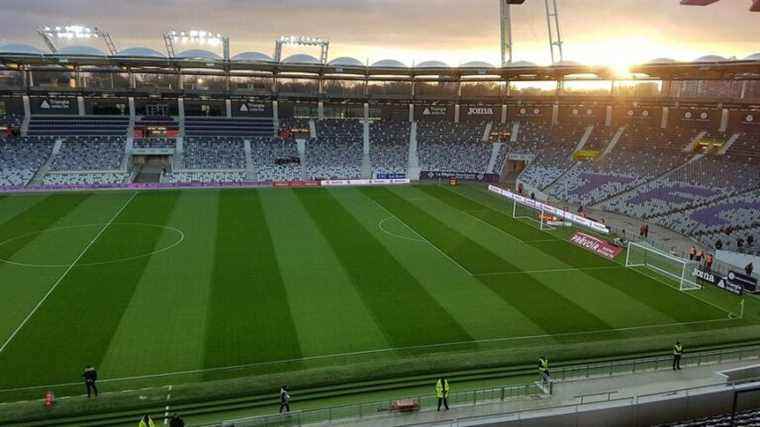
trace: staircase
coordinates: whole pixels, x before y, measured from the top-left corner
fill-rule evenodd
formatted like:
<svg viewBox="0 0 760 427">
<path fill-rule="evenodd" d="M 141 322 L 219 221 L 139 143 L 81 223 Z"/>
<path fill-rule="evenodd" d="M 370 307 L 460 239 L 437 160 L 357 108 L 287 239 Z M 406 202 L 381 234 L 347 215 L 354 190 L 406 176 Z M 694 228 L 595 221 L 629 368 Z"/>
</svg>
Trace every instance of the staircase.
<svg viewBox="0 0 760 427">
<path fill-rule="evenodd" d="M 591 135 L 595 127 L 592 125 L 586 128 L 584 133 L 578 143 L 573 153 L 583 150 L 583 149 L 590 138 Z"/>
<path fill-rule="evenodd" d="M 369 121 L 362 121 L 363 127 L 363 150 L 361 166 L 361 174 L 362 178 L 367 179 L 372 179 L 372 168 L 370 156 L 370 128 Z"/>
<path fill-rule="evenodd" d="M 255 168 L 252 157 L 252 149 L 250 140 L 244 140 L 244 147 L 246 166 L 246 177 L 249 181 L 253 181 L 255 178 Z"/>
<path fill-rule="evenodd" d="M 693 152 L 695 147 L 698 143 L 707 133 L 707 131 L 701 131 L 698 135 L 697 134 L 685 148 L 684 146 L 683 152 Z"/>
<path fill-rule="evenodd" d="M 417 132 L 417 121 L 411 123 L 411 126 L 409 143 L 408 170 L 407 177 L 412 180 L 419 180 L 420 172 L 418 149 Z"/>
<path fill-rule="evenodd" d="M 490 136 L 492 132 L 493 126 L 493 122 L 489 121 L 486 126 L 482 135 L 481 140 L 483 142 L 488 142 L 490 138 Z"/>
<path fill-rule="evenodd" d="M 34 186 L 43 184 L 45 175 L 49 172 L 51 166 L 54 158 L 57 156 L 61 149 L 63 142 L 62 138 L 55 142 L 51 154 L 44 164 L 41 166 L 32 178 L 27 184 L 27 186 Z"/>
<path fill-rule="evenodd" d="M 738 140 L 741 135 L 740 133 L 734 133 L 730 138 L 720 149 L 717 153 L 719 155 L 725 155 L 726 153 L 734 143 Z"/>
<path fill-rule="evenodd" d="M 623 135 L 627 127 L 623 126 L 623 127 L 619 128 L 605 149 L 598 158 L 597 160 L 601 160 L 612 151 L 619 141 Z"/>
<path fill-rule="evenodd" d="M 493 143 L 492 146 L 489 162 L 487 166 L 486 173 L 493 174 L 496 167 L 496 164 L 501 148 L 505 145 L 502 143 Z"/>
</svg>

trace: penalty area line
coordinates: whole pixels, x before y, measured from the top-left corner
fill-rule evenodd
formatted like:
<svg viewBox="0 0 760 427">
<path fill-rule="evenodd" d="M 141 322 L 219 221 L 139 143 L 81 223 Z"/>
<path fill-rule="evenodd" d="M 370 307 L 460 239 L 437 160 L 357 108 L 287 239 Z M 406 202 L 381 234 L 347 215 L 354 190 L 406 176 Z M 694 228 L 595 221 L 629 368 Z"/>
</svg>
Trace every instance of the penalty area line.
<svg viewBox="0 0 760 427">
<path fill-rule="evenodd" d="M 133 376 L 99 380 L 99 383 L 111 383 L 162 378 L 186 375 L 202 374 L 212 372 L 220 372 L 270 366 L 335 358 L 378 354 L 404 351 L 440 348 L 450 346 L 524 341 L 534 339 L 542 339 L 559 338 L 588 335 L 598 335 L 660 328 L 689 326 L 737 321 L 742 319 L 719 318 L 696 321 L 657 324 L 618 328 L 550 334 L 510 337 L 502 337 L 465 341 L 402 347 L 394 347 L 354 352 L 310 356 L 297 358 L 220 367 Z M 0 393 L 16 392 L 49 388 L 81 385 L 81 382 L 73 382 L 48 385 L 30 386 L 15 388 L 0 389 Z"/>
<path fill-rule="evenodd" d="M 137 195 L 135 191 L 129 198 L 101 229 L 89 243 L 85 247 L 81 252 L 58 278 L 45 294 L 6 340 L 0 347 L 0 353 L 2 353 L 17 335 L 19 332 L 28 322 L 60 284 L 68 274 L 84 256 L 93 245 L 97 241 Z"/>
</svg>

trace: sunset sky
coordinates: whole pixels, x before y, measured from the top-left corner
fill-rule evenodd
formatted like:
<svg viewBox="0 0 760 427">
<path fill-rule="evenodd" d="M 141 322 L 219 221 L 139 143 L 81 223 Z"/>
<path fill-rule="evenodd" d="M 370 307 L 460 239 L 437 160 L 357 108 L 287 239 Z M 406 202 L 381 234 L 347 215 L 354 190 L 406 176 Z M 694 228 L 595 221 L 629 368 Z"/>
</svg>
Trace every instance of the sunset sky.
<svg viewBox="0 0 760 427">
<path fill-rule="evenodd" d="M 141 45 L 164 51 L 160 33 L 168 29 L 199 29 L 225 33 L 232 38 L 232 53 L 254 50 L 272 54 L 275 37 L 287 34 L 319 36 L 331 40 L 330 57 L 353 56 L 365 63 L 392 57 L 409 65 L 428 60 L 442 60 L 454 66 L 472 60 L 484 60 L 495 64 L 499 62 L 498 0 L 321 0 L 97 0 L 2 0 L 0 19 L 0 42 L 27 42 L 42 48 L 42 43 L 34 34 L 34 28 L 44 25 L 80 24 L 102 27 L 110 32 L 120 49 Z M 707 54 L 741 58 L 760 51 L 760 13 L 748 13 L 750 0 L 726 0 L 706 8 L 678 6 L 679 0 L 558 0 L 566 59 L 591 64 L 622 66 L 660 57 L 688 60 Z M 542 64 L 549 63 L 543 0 L 527 0 L 525 5 L 513 7 L 515 60 L 527 60 Z M 285 55 L 303 51 L 316 56 L 316 50 L 289 47 Z"/>
</svg>

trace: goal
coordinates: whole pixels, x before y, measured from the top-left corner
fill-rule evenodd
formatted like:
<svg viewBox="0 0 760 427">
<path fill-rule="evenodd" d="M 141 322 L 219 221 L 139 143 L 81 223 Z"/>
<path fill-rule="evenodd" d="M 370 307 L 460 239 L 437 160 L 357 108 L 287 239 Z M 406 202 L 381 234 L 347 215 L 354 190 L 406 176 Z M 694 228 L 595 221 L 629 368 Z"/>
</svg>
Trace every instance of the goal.
<svg viewBox="0 0 760 427">
<path fill-rule="evenodd" d="M 678 285 L 678 289 L 682 291 L 697 290 L 703 288 L 693 277 L 692 272 L 698 265 L 698 263 L 691 261 L 672 255 L 648 245 L 635 242 L 629 242 L 625 266 L 629 268 L 646 268 L 654 271 L 672 280 Z"/>
<path fill-rule="evenodd" d="M 536 224 L 540 230 L 554 230 L 557 228 L 550 223 L 557 223 L 557 221 L 562 221 L 555 218 L 543 210 L 543 205 L 536 207 L 532 207 L 521 204 L 517 200 L 513 200 L 513 207 L 512 218 L 515 219 L 527 220 Z"/>
</svg>

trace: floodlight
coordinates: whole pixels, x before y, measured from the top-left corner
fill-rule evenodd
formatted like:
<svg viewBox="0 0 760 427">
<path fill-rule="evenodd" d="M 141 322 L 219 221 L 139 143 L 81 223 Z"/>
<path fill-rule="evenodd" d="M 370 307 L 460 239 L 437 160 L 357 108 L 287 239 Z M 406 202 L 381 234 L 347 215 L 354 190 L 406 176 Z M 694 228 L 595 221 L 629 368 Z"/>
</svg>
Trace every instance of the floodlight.
<svg viewBox="0 0 760 427">
<path fill-rule="evenodd" d="M 106 45 L 107 50 L 110 55 L 116 55 L 118 51 L 109 33 L 96 27 L 90 27 L 82 25 L 65 25 L 63 26 L 48 26 L 40 27 L 37 32 L 52 53 L 56 54 L 58 51 L 56 44 L 57 40 L 71 41 L 77 40 L 102 39 Z"/>
<path fill-rule="evenodd" d="M 164 39 L 168 55 L 172 58 L 175 57 L 174 48 L 176 44 L 187 44 L 204 45 L 214 47 L 222 46 L 223 50 L 223 56 L 226 62 L 229 60 L 229 37 L 220 33 L 216 33 L 204 30 L 193 29 L 185 31 L 170 30 L 162 35 Z"/>
</svg>

